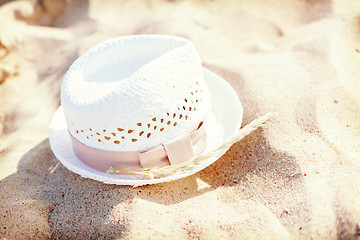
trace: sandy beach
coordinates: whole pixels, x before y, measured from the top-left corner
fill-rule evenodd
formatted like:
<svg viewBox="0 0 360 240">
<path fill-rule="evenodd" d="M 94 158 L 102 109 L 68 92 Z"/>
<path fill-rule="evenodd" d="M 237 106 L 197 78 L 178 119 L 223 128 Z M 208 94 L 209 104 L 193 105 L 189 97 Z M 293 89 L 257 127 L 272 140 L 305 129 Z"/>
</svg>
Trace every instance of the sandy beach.
<svg viewBox="0 0 360 240">
<path fill-rule="evenodd" d="M 6 239 L 327 239 L 360 239 L 360 1 L 325 0 L 311 1 L 302 0 L 184 1 L 150 0 L 146 1 L 41 0 L 35 1 L 0 1 L 0 237 Z M 51 118 L 60 104 L 60 90 L 64 75 L 73 61 L 90 48 L 106 39 L 132 34 L 172 34 L 190 39 L 198 51 L 204 65 L 228 81 L 235 90 L 244 108 L 243 126 L 271 110 L 274 114 L 266 124 L 238 143 L 233 145 L 227 153 L 212 165 L 190 177 L 167 183 L 138 187 L 109 185 L 83 178 L 67 169 L 56 159 L 49 146 L 48 131 Z"/>
</svg>

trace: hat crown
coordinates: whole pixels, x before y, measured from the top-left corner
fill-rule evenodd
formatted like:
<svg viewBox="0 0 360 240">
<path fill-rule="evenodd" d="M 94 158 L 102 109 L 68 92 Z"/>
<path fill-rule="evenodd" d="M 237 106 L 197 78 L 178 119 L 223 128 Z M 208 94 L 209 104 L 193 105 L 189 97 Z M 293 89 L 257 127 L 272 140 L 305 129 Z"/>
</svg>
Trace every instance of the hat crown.
<svg viewBox="0 0 360 240">
<path fill-rule="evenodd" d="M 144 35 L 118 38 L 106 41 L 91 49 L 74 62 L 65 76 L 62 87 L 61 98 L 69 131 L 76 139 L 88 146 L 99 149 L 113 151 L 140 151 L 163 143 L 183 133 L 191 130 L 195 125 L 204 120 L 210 108 L 210 100 L 208 90 L 203 77 L 203 71 L 199 56 L 191 42 L 183 38 L 159 35 Z"/>
</svg>

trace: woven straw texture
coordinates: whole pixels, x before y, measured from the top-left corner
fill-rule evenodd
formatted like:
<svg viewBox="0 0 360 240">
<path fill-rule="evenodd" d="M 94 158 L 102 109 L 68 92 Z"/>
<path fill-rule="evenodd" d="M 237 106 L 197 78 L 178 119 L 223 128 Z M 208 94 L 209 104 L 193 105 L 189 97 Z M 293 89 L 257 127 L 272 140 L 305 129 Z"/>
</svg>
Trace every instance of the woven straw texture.
<svg viewBox="0 0 360 240">
<path fill-rule="evenodd" d="M 100 44 L 90 50 L 74 62 L 67 73 L 63 82 L 61 98 L 64 111 L 70 133 L 77 139 L 88 146 L 99 149 L 113 151 L 134 151 L 143 150 L 160 144 L 190 130 L 201 121 L 205 119 L 210 107 L 210 101 L 207 87 L 204 81 L 202 68 L 200 59 L 192 43 L 185 39 L 177 37 L 160 35 L 143 35 L 141 36 L 131 36 L 111 39 Z"/>
</svg>

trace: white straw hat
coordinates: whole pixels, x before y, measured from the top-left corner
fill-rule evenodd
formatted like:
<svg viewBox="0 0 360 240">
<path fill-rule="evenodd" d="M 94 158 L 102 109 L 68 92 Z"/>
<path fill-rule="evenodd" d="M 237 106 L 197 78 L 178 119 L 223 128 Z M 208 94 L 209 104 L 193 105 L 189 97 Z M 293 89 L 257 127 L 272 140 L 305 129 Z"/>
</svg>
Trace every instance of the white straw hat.
<svg viewBox="0 0 360 240">
<path fill-rule="evenodd" d="M 131 169 L 161 167 L 178 164 L 206 154 L 218 148 L 237 133 L 242 123 L 242 107 L 235 92 L 226 81 L 203 67 L 198 54 L 190 41 L 179 37 L 160 35 L 139 35 L 111 39 L 100 44 L 89 50 L 72 64 L 65 76 L 61 92 L 61 105 L 52 118 L 50 129 L 50 145 L 55 155 L 68 169 L 85 177 L 112 184 L 139 186 L 169 181 L 185 177 L 195 173 L 210 165 L 224 154 L 228 148 L 223 148 L 187 170 L 152 178 L 143 175 L 111 173 L 105 171 L 110 168 L 126 168 Z"/>
</svg>

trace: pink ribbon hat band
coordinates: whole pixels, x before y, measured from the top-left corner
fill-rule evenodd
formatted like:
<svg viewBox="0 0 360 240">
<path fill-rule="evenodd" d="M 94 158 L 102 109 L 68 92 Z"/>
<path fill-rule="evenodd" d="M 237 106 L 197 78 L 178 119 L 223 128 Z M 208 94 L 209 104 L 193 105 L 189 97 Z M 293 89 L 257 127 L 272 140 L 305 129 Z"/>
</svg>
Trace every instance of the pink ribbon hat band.
<svg viewBox="0 0 360 240">
<path fill-rule="evenodd" d="M 70 134 L 74 151 L 77 157 L 85 164 L 90 167 L 99 171 L 106 171 L 112 167 L 116 169 L 131 169 L 135 170 L 141 168 L 161 167 L 171 165 L 175 165 L 188 160 L 201 153 L 205 149 L 207 141 L 205 129 L 202 122 L 189 133 L 182 134 L 160 145 L 144 151 L 119 152 L 113 151 L 106 151 L 88 147 L 77 140 Z"/>
</svg>

